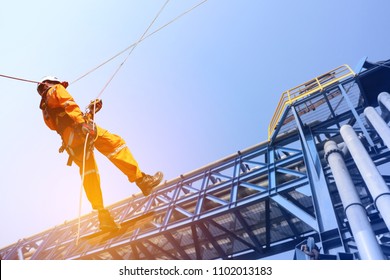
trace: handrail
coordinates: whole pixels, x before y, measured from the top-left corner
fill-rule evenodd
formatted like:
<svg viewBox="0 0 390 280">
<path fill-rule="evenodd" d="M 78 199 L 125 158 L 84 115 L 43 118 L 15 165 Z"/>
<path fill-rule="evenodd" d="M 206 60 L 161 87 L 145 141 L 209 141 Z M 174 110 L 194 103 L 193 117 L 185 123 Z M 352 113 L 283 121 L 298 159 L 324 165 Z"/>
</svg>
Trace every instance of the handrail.
<svg viewBox="0 0 390 280">
<path fill-rule="evenodd" d="M 268 128 L 268 140 L 270 140 L 273 134 L 276 129 L 281 118 L 287 106 L 305 97 L 318 91 L 323 91 L 327 87 L 340 81 L 350 76 L 355 76 L 354 71 L 347 65 L 342 65 L 324 74 L 314 78 L 305 83 L 304 83 L 284 92 L 283 92 Z"/>
</svg>

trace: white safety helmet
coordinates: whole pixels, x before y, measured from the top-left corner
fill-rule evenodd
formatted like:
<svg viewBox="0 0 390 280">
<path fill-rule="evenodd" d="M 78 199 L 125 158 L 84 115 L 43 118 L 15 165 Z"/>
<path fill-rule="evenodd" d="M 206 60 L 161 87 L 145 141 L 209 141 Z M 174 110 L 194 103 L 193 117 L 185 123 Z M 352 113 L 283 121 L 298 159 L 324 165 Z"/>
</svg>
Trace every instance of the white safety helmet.
<svg viewBox="0 0 390 280">
<path fill-rule="evenodd" d="M 61 82 L 57 77 L 53 76 L 44 76 L 40 81 L 40 83 L 42 83 L 46 81 L 51 81 L 60 83 Z"/>
<path fill-rule="evenodd" d="M 39 92 L 39 88 L 42 84 L 43 83 L 47 81 L 54 82 L 54 83 L 58 83 L 62 84 L 66 89 L 68 85 L 68 82 L 60 82 L 62 81 L 57 78 L 58 77 L 52 76 L 44 76 L 38 83 L 37 87 L 37 91 Z"/>
</svg>

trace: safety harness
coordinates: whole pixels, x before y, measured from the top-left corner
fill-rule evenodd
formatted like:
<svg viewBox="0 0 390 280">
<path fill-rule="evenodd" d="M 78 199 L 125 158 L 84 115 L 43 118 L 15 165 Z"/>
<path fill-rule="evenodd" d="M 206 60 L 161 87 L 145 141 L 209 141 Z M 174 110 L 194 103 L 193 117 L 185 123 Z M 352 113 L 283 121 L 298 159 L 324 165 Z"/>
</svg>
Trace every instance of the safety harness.
<svg viewBox="0 0 390 280">
<path fill-rule="evenodd" d="M 67 150 L 69 157 L 67 161 L 67 165 L 70 166 L 76 157 L 76 155 L 83 153 L 84 149 L 84 143 L 74 147 L 71 147 L 74 138 L 76 133 L 85 140 L 85 136 L 80 129 L 78 124 L 76 124 L 72 118 L 67 114 L 64 107 L 50 108 L 47 103 L 47 91 L 42 94 L 42 98 L 39 106 L 43 113 L 45 120 L 53 124 L 57 133 L 61 136 L 62 140 L 62 144 L 59 150 L 59 154 Z M 83 115 L 84 119 L 86 123 L 93 123 L 94 115 L 102 108 L 102 102 L 99 98 L 91 101 L 89 105 L 87 106 L 86 111 Z M 97 134 L 95 138 L 89 137 L 87 144 L 86 159 L 88 159 L 90 155 L 94 148 L 94 141 L 96 140 Z M 73 129 L 70 134 L 67 145 L 63 138 L 63 133 L 67 127 L 72 127 Z M 93 124 L 93 126 L 96 130 L 96 126 Z"/>
<path fill-rule="evenodd" d="M 62 134 L 67 127 L 75 125 L 74 124 L 74 122 L 70 116 L 65 112 L 65 108 L 61 107 L 55 108 L 50 108 L 47 103 L 47 94 L 48 90 L 42 94 L 42 97 L 39 108 L 43 111 L 43 115 L 45 120 L 50 122 L 54 125 L 56 130 L 58 134 L 62 135 Z"/>
</svg>

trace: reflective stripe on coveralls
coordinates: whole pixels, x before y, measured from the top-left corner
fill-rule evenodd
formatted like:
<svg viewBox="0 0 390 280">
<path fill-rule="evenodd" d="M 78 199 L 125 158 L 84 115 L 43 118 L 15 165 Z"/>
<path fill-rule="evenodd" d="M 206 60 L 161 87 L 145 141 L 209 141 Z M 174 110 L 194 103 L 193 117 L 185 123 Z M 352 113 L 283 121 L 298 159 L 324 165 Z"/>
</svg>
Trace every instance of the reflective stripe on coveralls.
<svg viewBox="0 0 390 280">
<path fill-rule="evenodd" d="M 97 125 L 97 137 L 94 143 L 94 147 L 105 156 L 118 168 L 127 176 L 130 182 L 133 182 L 137 179 L 143 177 L 137 163 L 132 155 L 125 142 L 120 136 L 113 134 L 102 128 Z M 87 153 L 84 174 L 84 188 L 88 199 L 95 210 L 103 207 L 103 200 L 100 185 L 100 178 L 97 165 L 95 161 L 93 150 L 89 149 Z M 73 143 L 79 143 L 85 139 L 73 131 L 69 133 L 69 138 L 64 140 L 68 154 L 72 157 L 72 159 L 78 166 L 80 170 L 80 176 L 82 171 L 83 153 L 83 146 L 79 145 L 73 148 Z"/>
</svg>

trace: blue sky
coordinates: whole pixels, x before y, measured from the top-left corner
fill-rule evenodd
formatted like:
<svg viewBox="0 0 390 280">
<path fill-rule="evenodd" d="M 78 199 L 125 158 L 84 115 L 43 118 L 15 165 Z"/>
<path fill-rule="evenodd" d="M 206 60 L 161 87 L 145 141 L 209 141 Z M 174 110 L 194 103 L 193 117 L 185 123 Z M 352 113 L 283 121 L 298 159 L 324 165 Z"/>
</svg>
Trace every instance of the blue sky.
<svg viewBox="0 0 390 280">
<path fill-rule="evenodd" d="M 150 174 L 161 169 L 165 174 L 165 179 L 169 180 L 245 148 L 266 140 L 268 125 L 282 92 L 343 64 L 353 67 L 365 56 L 371 61 L 389 59 L 388 14 L 390 2 L 383 0 L 308 1 L 210 0 L 139 44 L 102 95 L 103 108 L 96 118 L 99 125 L 123 137 L 144 171 Z M 144 0 L 26 1 L 16 0 L 3 2 L 0 12 L 1 55 L 0 74 L 36 80 L 46 75 L 54 75 L 71 82 L 136 41 L 140 38 L 166 0 Z M 67 155 L 57 153 L 61 142 L 59 136 L 44 125 L 34 84 L 0 78 L 0 124 L 2 131 L 0 142 L 1 165 L 0 172 L 0 217 L 3 225 L 0 235 L 0 248 L 77 217 L 79 201 L 80 179 L 76 166 L 66 167 Z M 98 95 L 127 53 L 126 53 L 67 88 L 82 108 Z M 97 153 L 104 197 L 106 206 L 140 191 L 106 159 Z M 187 1 L 171 0 L 151 29 L 155 30 L 201 1 Z M 88 202 L 83 195 L 83 214 L 92 211 Z"/>
</svg>

